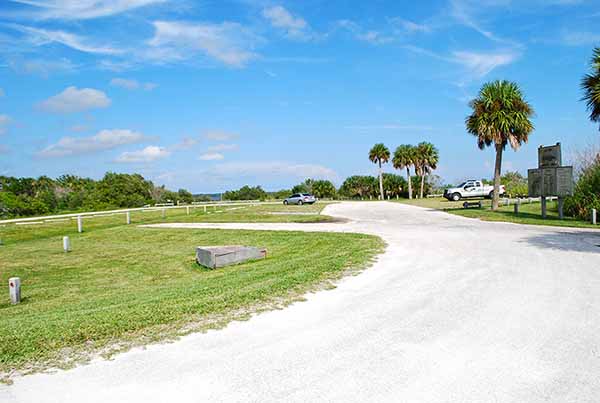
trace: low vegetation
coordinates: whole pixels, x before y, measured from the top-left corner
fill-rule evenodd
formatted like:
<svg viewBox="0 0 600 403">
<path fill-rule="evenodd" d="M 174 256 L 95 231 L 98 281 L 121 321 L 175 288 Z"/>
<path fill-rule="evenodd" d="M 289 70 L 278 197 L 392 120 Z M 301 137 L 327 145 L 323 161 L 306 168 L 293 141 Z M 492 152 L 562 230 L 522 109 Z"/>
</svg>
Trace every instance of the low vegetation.
<svg viewBox="0 0 600 403">
<path fill-rule="evenodd" d="M 137 344 L 160 340 L 192 331 L 221 326 L 233 319 L 243 319 L 251 313 L 284 305 L 346 273 L 364 268 L 382 248 L 382 242 L 376 237 L 352 234 L 217 230 L 159 229 L 123 225 L 123 215 L 85 220 L 85 233 L 77 234 L 75 222 L 54 222 L 29 226 L 8 226 L 0 228 L 5 243 L 0 248 L 0 283 L 6 284 L 9 277 L 18 276 L 23 280 L 23 302 L 15 306 L 9 305 L 7 296 L 0 305 L 0 371 L 6 375 L 16 370 L 32 370 L 50 365 L 63 365 L 88 357 L 90 352 L 107 352 Z M 266 214 L 293 212 L 300 209 L 276 205 L 255 207 L 203 214 L 200 209 L 190 216 L 168 210 L 166 221 L 282 221 L 315 219 L 321 206 L 303 206 L 302 211 L 316 213 L 308 216 Z M 211 271 L 197 266 L 194 261 L 196 245 L 240 244 L 267 247 L 268 259 Z M 134 214 L 133 223 L 161 222 L 160 212 Z M 73 252 L 62 252 L 61 236 L 71 234 Z"/>
<path fill-rule="evenodd" d="M 561 221 L 558 216 L 557 202 L 548 202 L 547 214 L 547 218 L 543 219 L 541 215 L 541 206 L 539 202 L 525 203 L 521 204 L 518 215 L 514 215 L 514 205 L 507 206 L 500 204 L 499 208 L 495 211 L 491 210 L 491 200 L 482 200 L 483 208 L 473 208 L 465 209 L 462 207 L 464 200 L 456 202 L 450 201 L 443 198 L 426 198 L 409 200 L 400 198 L 399 202 L 433 209 L 442 210 L 448 213 L 487 221 L 499 221 L 523 224 L 591 228 L 598 228 L 598 226 L 593 226 L 589 221 L 577 219 L 572 217 L 566 217 Z"/>
</svg>

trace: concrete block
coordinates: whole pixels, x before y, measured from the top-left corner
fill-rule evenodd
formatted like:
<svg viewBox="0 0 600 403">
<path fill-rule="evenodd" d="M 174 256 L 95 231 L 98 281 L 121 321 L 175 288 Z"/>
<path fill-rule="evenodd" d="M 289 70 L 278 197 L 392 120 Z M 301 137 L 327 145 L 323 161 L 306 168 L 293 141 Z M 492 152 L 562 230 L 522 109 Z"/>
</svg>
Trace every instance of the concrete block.
<svg viewBox="0 0 600 403">
<path fill-rule="evenodd" d="M 197 247 L 196 258 L 198 264 L 212 269 L 240 263 L 251 260 L 264 259 L 267 255 L 266 249 L 247 246 L 231 245 L 233 246 L 203 246 Z"/>
</svg>

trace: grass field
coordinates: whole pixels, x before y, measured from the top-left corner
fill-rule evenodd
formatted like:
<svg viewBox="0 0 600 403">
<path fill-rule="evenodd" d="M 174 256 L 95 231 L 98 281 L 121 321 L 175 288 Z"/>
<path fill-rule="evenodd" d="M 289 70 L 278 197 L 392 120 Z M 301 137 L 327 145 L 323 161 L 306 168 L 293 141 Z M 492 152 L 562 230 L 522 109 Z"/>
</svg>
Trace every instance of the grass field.
<svg viewBox="0 0 600 403">
<path fill-rule="evenodd" d="M 285 206 L 281 204 L 274 204 L 249 206 L 220 206 L 216 207 L 208 206 L 205 214 L 203 206 L 194 207 L 190 209 L 190 215 L 186 215 L 186 209 L 167 209 L 164 220 L 160 210 L 135 211 L 131 213 L 132 224 L 148 224 L 166 222 L 301 222 L 323 222 L 334 221 L 331 217 L 319 214 L 328 203 L 317 203 L 313 205 L 293 206 Z M 0 239 L 5 244 L 43 237 L 52 237 L 77 234 L 77 224 L 75 218 L 48 220 L 41 218 L 32 224 L 22 225 L 9 224 L 0 226 Z M 83 218 L 84 232 L 120 226 L 125 223 L 125 214 L 120 214 Z"/>
<path fill-rule="evenodd" d="M 8 277 L 17 276 L 22 280 L 23 302 L 15 306 L 8 304 L 8 294 L 0 304 L 0 372 L 9 377 L 14 371 L 25 372 L 56 365 L 65 366 L 99 352 L 109 353 L 135 345 L 161 340 L 194 331 L 221 326 L 231 320 L 247 318 L 250 313 L 281 306 L 298 299 L 308 291 L 325 286 L 345 273 L 366 267 L 383 247 L 382 241 L 376 237 L 354 234 L 140 228 L 134 225 L 122 225 L 124 217 L 88 220 L 84 234 L 76 234 L 76 224 L 69 222 L 10 228 L 4 235 L 7 241 L 0 249 L 0 284 L 7 284 Z M 194 262 L 196 245 L 242 244 L 267 247 L 268 259 L 211 271 L 200 267 Z M 226 221 L 232 218 L 258 220 L 258 215 L 267 220 L 305 219 L 310 216 L 263 215 L 262 206 L 255 214 L 241 209 L 214 215 L 189 217 L 189 220 Z M 67 228 L 71 231 L 73 252 L 63 253 L 61 239 Z M 159 222 L 161 217 L 151 218 L 140 213 L 137 223 Z M 185 221 L 186 216 L 167 215 L 167 221 Z M 312 206 L 316 213 L 320 206 Z"/>
<path fill-rule="evenodd" d="M 464 209 L 462 206 L 464 200 L 456 202 L 450 201 L 443 198 L 427 198 L 425 199 L 401 199 L 397 202 L 441 210 L 453 214 L 471 218 L 475 218 L 487 221 L 499 221 L 523 224 L 543 225 L 556 226 L 590 228 L 600 228 L 599 226 L 595 226 L 588 222 L 574 219 L 570 217 L 565 217 L 562 221 L 558 217 L 558 210 L 556 202 L 548 202 L 547 209 L 547 219 L 541 218 L 541 206 L 539 202 L 529 204 L 525 203 L 520 206 L 518 215 L 514 215 L 514 206 L 501 206 L 499 210 L 495 212 L 491 210 L 491 200 L 483 200 L 483 207 L 480 209 L 476 208 Z M 475 199 L 471 201 L 479 201 Z"/>
</svg>

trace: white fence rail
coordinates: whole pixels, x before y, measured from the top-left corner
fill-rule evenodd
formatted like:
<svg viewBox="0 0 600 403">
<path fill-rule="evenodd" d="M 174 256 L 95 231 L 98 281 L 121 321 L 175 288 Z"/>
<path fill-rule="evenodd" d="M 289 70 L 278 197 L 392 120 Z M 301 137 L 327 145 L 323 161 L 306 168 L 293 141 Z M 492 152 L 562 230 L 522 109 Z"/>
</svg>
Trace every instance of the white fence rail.
<svg viewBox="0 0 600 403">
<path fill-rule="evenodd" d="M 205 211 L 209 207 L 220 207 L 243 206 L 266 205 L 280 204 L 280 202 L 267 202 L 251 201 L 249 202 L 222 202 L 201 204 L 170 206 L 148 207 L 113 210 L 106 211 L 88 212 L 74 213 L 46 216 L 30 217 L 4 220 L 0 220 L 0 225 L 11 224 L 19 224 L 49 222 L 53 220 L 75 219 L 79 220 L 83 218 L 90 218 L 122 214 L 126 215 L 132 212 L 140 212 L 161 211 L 166 212 L 167 210 L 184 209 L 189 213 L 190 210 L 201 208 Z"/>
</svg>

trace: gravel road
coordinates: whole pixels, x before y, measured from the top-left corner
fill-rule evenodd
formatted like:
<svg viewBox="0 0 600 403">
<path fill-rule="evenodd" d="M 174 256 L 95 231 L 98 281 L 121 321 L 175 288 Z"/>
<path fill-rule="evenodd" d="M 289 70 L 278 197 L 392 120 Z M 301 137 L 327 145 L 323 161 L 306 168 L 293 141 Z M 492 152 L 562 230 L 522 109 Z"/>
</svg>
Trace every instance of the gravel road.
<svg viewBox="0 0 600 403">
<path fill-rule="evenodd" d="M 133 349 L 108 361 L 99 359 L 71 370 L 16 378 L 13 385 L 0 387 L 0 402 L 321 402 L 600 402 L 600 231 L 568 229 L 481 222 L 427 209 L 387 202 L 331 204 L 323 213 L 344 218 L 349 222 L 324 224 L 165 224 L 161 227 L 276 229 L 307 231 L 344 231 L 377 234 L 389 245 L 372 268 L 341 281 L 336 289 L 315 293 L 286 309 L 260 314 L 245 322 L 233 322 L 225 329 L 186 336 L 176 342 Z"/>
</svg>

